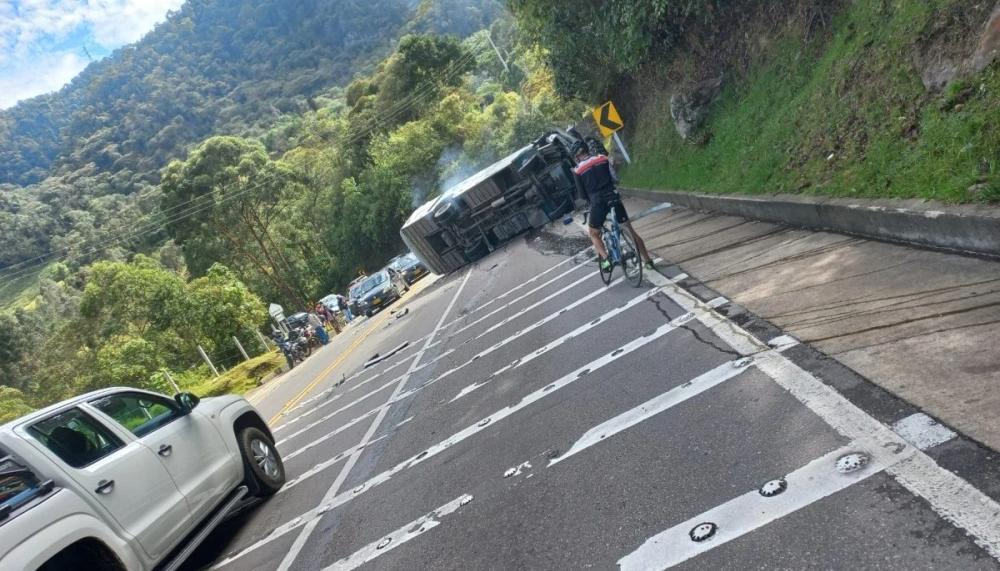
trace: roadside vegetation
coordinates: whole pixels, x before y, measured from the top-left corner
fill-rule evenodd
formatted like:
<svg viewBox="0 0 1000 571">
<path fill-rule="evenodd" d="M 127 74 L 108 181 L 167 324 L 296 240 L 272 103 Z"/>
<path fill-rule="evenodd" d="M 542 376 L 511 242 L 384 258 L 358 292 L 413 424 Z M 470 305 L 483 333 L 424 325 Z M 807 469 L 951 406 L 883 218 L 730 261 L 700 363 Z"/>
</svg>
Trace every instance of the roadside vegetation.
<svg viewBox="0 0 1000 571">
<path fill-rule="evenodd" d="M 113 192 L 92 211 L 100 185 L 124 172 L 89 164 L 86 177 L 53 178 L 0 195 L 21 201 L 12 216 L 37 214 L 35 237 L 51 231 L 55 241 L 33 241 L 15 233 L 26 220 L 0 219 L 0 241 L 10 240 L 16 249 L 0 271 L 0 288 L 10 285 L 7 310 L 0 310 L 0 414 L 16 414 L 91 389 L 117 385 L 137 386 L 170 392 L 166 371 L 185 389 L 204 395 L 246 391 L 281 365 L 283 359 L 271 352 L 243 364 L 231 338 L 236 335 L 251 353 L 262 351 L 255 334 L 267 331 L 266 303 L 280 302 L 290 314 L 343 287 L 360 272 L 375 270 L 404 248 L 397 231 L 415 206 L 550 129 L 575 122 L 585 110 L 583 103 L 557 95 L 544 50 L 522 39 L 511 16 L 496 13 L 494 1 L 424 2 L 414 19 L 401 26 L 402 33 L 426 30 L 428 13 L 448 17 L 437 24 L 462 34 L 405 33 L 388 54 L 373 50 L 377 64 L 268 122 L 250 115 L 246 129 L 224 129 L 188 146 L 134 188 L 139 195 Z M 63 225 L 45 226 L 53 207 L 41 202 L 46 184 L 79 198 L 76 233 L 62 236 Z M 229 372 L 214 380 L 200 359 L 198 345 Z M 240 24 L 249 27 L 266 24 L 265 11 Z"/>
<path fill-rule="evenodd" d="M 797 193 L 844 197 L 933 199 L 948 202 L 995 202 L 1000 200 L 1000 134 L 994 125 L 1000 104 L 1000 66 L 995 62 L 981 70 L 969 68 L 977 49 L 991 41 L 986 28 L 994 4 L 953 0 L 880 2 L 688 2 L 634 1 L 609 20 L 608 29 L 595 25 L 596 39 L 589 34 L 574 34 L 550 16 L 560 9 L 539 1 L 517 0 L 520 18 L 542 44 L 552 47 L 551 56 L 584 48 L 584 36 L 604 65 L 553 66 L 560 89 L 594 102 L 614 98 L 625 117 L 634 164 L 622 172 L 626 186 L 719 193 Z M 718 92 L 702 89 L 702 118 L 686 139 L 679 134 L 670 101 L 714 79 L 722 83 Z M 614 24 L 624 29 L 622 47 L 611 46 Z"/>
</svg>

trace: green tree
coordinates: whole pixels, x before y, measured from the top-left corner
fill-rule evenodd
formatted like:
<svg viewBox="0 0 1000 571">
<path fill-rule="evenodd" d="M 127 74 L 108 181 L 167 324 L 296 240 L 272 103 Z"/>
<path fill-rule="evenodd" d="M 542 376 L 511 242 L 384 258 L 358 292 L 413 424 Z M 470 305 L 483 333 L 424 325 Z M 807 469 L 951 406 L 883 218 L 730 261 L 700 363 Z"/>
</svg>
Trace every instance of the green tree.
<svg viewBox="0 0 1000 571">
<path fill-rule="evenodd" d="M 220 136 L 210 138 L 194 149 L 185 161 L 175 161 L 165 169 L 162 182 L 164 211 L 183 211 L 188 215 L 168 218 L 168 228 L 174 240 L 183 247 L 188 268 L 196 275 L 202 275 L 217 261 L 235 268 L 248 268 L 241 274 L 255 276 L 258 283 L 267 282 L 274 286 L 269 290 L 288 303 L 304 305 L 307 297 L 301 286 L 301 277 L 272 230 L 275 220 L 282 215 L 281 199 L 300 189 L 295 180 L 295 174 L 285 163 L 271 161 L 261 143 L 236 137 Z"/>
<path fill-rule="evenodd" d="M 264 303 L 246 287 L 229 268 L 216 264 L 209 269 L 205 276 L 195 279 L 187 285 L 188 297 L 192 307 L 191 323 L 197 327 L 198 337 L 210 349 L 233 346 L 232 337 L 236 336 L 246 342 L 253 338 L 254 331 L 268 320 Z"/>
</svg>

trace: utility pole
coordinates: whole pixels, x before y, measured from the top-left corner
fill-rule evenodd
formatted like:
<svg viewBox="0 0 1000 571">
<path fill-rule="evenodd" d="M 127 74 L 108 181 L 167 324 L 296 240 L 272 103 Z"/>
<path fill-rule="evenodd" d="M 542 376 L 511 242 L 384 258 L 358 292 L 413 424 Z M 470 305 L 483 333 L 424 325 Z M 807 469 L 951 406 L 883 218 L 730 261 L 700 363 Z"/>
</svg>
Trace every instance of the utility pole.
<svg viewBox="0 0 1000 571">
<path fill-rule="evenodd" d="M 503 66 L 506 73 L 510 74 L 510 70 L 508 64 L 502 56 L 500 51 L 496 45 L 493 41 L 491 35 L 491 31 L 488 31 L 487 38 L 494 51 L 500 62 Z"/>
</svg>

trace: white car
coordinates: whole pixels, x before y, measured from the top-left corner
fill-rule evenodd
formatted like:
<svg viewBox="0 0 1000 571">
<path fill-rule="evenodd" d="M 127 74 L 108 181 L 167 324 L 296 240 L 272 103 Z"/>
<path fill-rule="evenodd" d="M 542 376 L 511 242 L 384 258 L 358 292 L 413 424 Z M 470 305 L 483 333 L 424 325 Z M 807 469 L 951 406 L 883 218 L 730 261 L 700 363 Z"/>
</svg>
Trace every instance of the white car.
<svg viewBox="0 0 1000 571">
<path fill-rule="evenodd" d="M 139 389 L 113 388 L 81 395 L 0 426 L 0 571 L 85 569 L 89 571 L 175 569 L 226 516 L 253 496 L 264 497 L 275 494 L 285 482 L 284 468 L 267 425 L 257 411 L 242 397 L 228 396 L 200 399 L 186 392 L 172 398 Z"/>
</svg>

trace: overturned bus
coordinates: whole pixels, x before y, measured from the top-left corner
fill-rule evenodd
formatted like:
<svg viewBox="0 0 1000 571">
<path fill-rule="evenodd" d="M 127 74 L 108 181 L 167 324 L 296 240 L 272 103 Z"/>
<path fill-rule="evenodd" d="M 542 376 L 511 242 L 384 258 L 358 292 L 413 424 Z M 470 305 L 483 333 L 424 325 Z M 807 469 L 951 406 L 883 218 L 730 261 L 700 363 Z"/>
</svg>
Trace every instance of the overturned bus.
<svg viewBox="0 0 1000 571">
<path fill-rule="evenodd" d="M 574 164 L 570 156 L 570 146 L 576 138 L 564 131 L 552 131 L 458 184 L 417 208 L 400 230 L 402 238 L 411 251 L 432 271 L 439 274 L 446 274 L 483 257 L 518 235 L 530 229 L 539 228 L 573 210 L 575 186 L 572 170 Z"/>
</svg>

